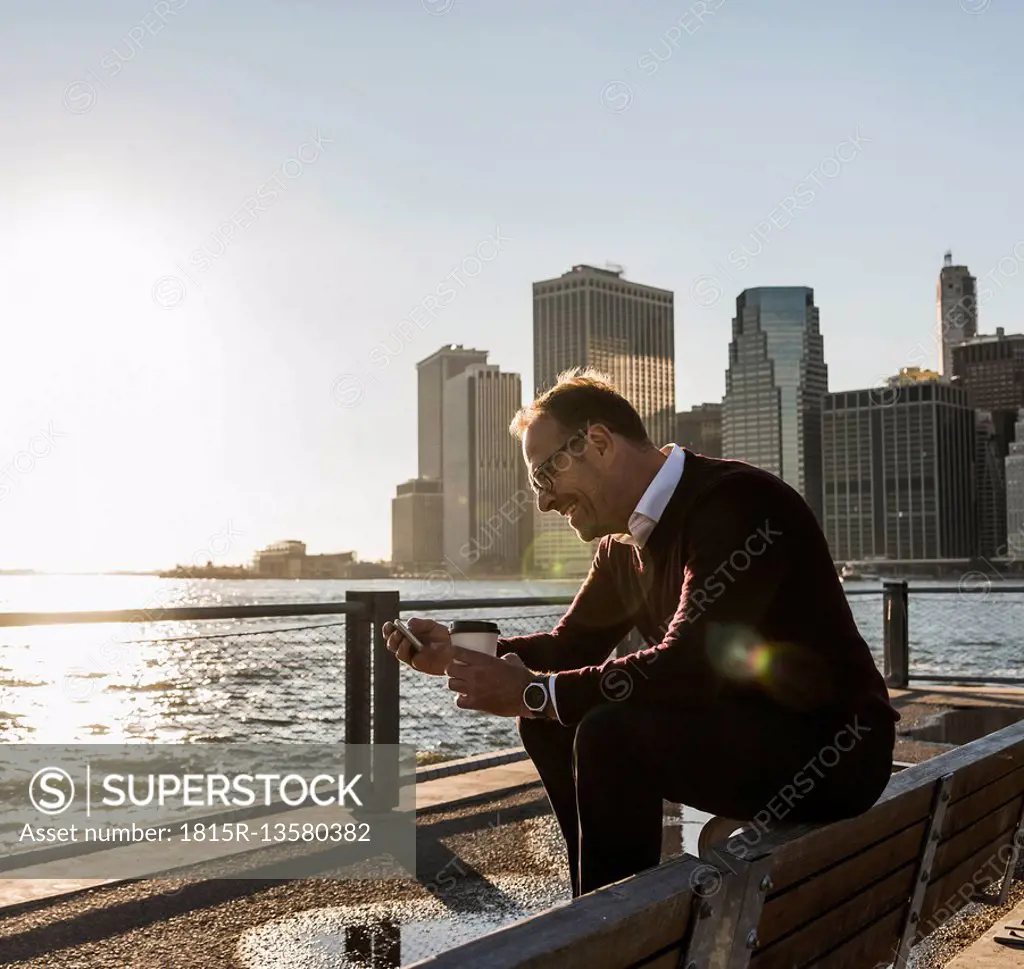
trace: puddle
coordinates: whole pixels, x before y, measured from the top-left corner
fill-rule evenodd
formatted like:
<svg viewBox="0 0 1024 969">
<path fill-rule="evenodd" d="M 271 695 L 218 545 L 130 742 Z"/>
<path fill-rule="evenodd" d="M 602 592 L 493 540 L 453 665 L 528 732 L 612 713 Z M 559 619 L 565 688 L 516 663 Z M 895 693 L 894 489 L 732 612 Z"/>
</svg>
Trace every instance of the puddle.
<svg viewBox="0 0 1024 969">
<path fill-rule="evenodd" d="M 459 877 L 435 882 L 441 892 L 394 900 L 371 901 L 309 909 L 250 928 L 239 937 L 234 960 L 241 969 L 399 969 L 571 900 L 567 868 L 560 859 L 565 851 L 553 816 L 525 821 L 522 836 L 516 844 L 528 873 L 494 873 L 487 877 Z M 664 857 L 675 857 L 683 851 L 696 854 L 698 832 L 711 815 L 667 803 L 665 810 L 666 835 L 663 841 Z"/>
<path fill-rule="evenodd" d="M 314 909 L 268 923 L 246 931 L 239 940 L 235 957 L 244 969 L 396 969 L 444 951 L 570 899 L 569 882 L 526 876 L 464 881 L 440 898 L 430 896 L 401 902 L 385 902 Z"/>
<path fill-rule="evenodd" d="M 980 707 L 956 709 L 940 714 L 900 735 L 920 741 L 957 745 L 965 744 L 1016 723 L 1024 718 L 1024 710 L 1011 708 Z"/>
</svg>

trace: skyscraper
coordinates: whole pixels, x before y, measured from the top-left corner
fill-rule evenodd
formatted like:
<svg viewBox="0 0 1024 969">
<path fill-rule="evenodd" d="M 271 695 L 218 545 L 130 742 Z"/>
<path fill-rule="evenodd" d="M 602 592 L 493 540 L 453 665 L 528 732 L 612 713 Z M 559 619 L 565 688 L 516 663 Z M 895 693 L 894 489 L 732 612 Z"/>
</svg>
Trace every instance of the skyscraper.
<svg viewBox="0 0 1024 969">
<path fill-rule="evenodd" d="M 722 457 L 722 403 L 704 403 L 678 413 L 675 440 L 676 444 L 711 457 Z"/>
<path fill-rule="evenodd" d="M 738 296 L 736 315 L 733 321 L 722 420 L 722 453 L 725 458 L 742 460 L 775 473 L 802 494 L 818 519 L 822 521 L 822 476 L 821 431 L 822 398 L 828 389 L 828 373 L 819 326 L 819 310 L 814 304 L 813 289 L 806 287 L 764 287 L 745 290 Z"/>
<path fill-rule="evenodd" d="M 980 409 L 995 411 L 1010 410 L 1015 416 L 1017 408 L 1024 407 L 1024 334 L 1006 334 L 1000 326 L 994 334 L 977 334 L 961 343 L 951 346 L 952 373 L 969 392 L 972 406 Z"/>
<path fill-rule="evenodd" d="M 1018 411 L 1015 440 L 1010 446 L 1009 453 L 1005 459 L 1007 527 L 1006 555 L 1017 561 L 1024 559 L 1024 407 Z"/>
<path fill-rule="evenodd" d="M 976 335 L 978 323 L 976 278 L 972 276 L 966 266 L 953 266 L 951 253 L 947 250 L 937 284 L 936 306 L 937 314 L 937 339 L 939 362 L 939 372 L 948 379 L 953 373 L 952 347 Z"/>
<path fill-rule="evenodd" d="M 639 413 L 653 442 L 660 447 L 672 441 L 676 431 L 674 353 L 674 296 L 673 292 L 623 279 L 623 269 L 604 269 L 579 264 L 559 277 L 533 283 L 534 375 L 536 397 L 554 385 L 560 372 L 576 366 L 592 366 L 607 374 Z M 536 569 L 551 575 L 581 575 L 588 570 L 596 543 L 585 544 L 556 512 L 535 512 L 533 559 Z"/>
<path fill-rule="evenodd" d="M 486 363 L 488 352 L 464 347 L 460 344 L 445 346 L 416 364 L 418 383 L 417 417 L 418 421 L 418 477 L 423 478 L 438 479 L 442 478 L 443 456 L 443 443 L 442 426 L 444 386 L 448 379 L 461 373 L 469 366 L 476 363 Z"/>
<path fill-rule="evenodd" d="M 531 529 L 533 499 L 517 440 L 509 433 L 509 425 L 522 404 L 522 390 L 520 374 L 502 373 L 497 365 L 474 363 L 445 382 L 443 404 L 443 544 L 446 563 L 464 574 L 496 572 L 520 573 Z"/>
<path fill-rule="evenodd" d="M 993 334 L 976 335 L 961 343 L 951 346 L 952 375 L 967 392 L 971 404 L 978 410 L 985 440 L 978 442 L 979 459 L 976 465 L 978 504 L 978 554 L 985 557 L 998 556 L 1004 547 L 1007 531 L 1007 483 L 1005 477 L 1005 460 L 1013 443 L 1018 410 L 1024 406 L 1024 334 L 1007 335 L 1001 327 Z"/>
<path fill-rule="evenodd" d="M 999 555 L 1004 543 L 1006 532 L 1006 492 L 1004 456 L 1000 454 L 999 436 L 992 411 L 975 409 L 974 486 L 973 500 L 975 520 L 976 547 L 974 551 L 977 556 L 987 558 Z"/>
<path fill-rule="evenodd" d="M 441 567 L 443 556 L 443 498 L 442 483 L 439 479 L 417 478 L 398 485 L 396 495 L 392 500 L 392 564 L 421 574 Z"/>
<path fill-rule="evenodd" d="M 974 414 L 964 389 L 938 380 L 893 379 L 885 394 L 876 389 L 830 393 L 825 397 L 823 416 L 824 469 L 824 530 L 834 558 L 839 561 L 884 557 L 902 560 L 970 558 L 975 548 L 974 513 L 971 502 L 974 468 Z"/>
<path fill-rule="evenodd" d="M 447 381 L 475 363 L 486 363 L 487 351 L 465 348 L 461 345 L 445 346 L 416 364 L 418 384 L 417 418 L 418 422 L 418 477 L 399 485 L 392 501 L 392 562 L 416 572 L 430 571 L 442 562 L 443 554 L 443 419 L 444 389 Z"/>
</svg>

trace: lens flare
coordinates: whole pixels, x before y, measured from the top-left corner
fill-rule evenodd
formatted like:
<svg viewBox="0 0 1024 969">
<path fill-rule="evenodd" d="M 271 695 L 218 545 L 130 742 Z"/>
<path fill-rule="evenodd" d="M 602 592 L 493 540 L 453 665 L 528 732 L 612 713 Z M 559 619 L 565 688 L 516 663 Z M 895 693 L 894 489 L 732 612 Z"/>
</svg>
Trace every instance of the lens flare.
<svg viewBox="0 0 1024 969">
<path fill-rule="evenodd" d="M 709 639 L 709 653 L 713 664 L 721 675 L 739 682 L 769 684 L 772 672 L 774 649 L 772 644 L 764 641 L 753 628 L 742 626 L 718 627 Z"/>
</svg>

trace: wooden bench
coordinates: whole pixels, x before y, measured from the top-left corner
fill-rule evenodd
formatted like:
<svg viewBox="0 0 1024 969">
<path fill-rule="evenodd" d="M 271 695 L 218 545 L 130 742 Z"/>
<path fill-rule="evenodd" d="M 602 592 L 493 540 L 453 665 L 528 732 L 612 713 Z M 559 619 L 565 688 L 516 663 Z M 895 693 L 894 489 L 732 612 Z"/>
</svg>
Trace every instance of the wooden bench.
<svg viewBox="0 0 1024 969">
<path fill-rule="evenodd" d="M 752 847 L 736 838 L 724 845 L 723 862 L 739 855 L 747 864 L 768 860 L 770 884 L 758 922 L 757 939 L 749 963 L 750 969 L 842 967 L 846 969 L 904 963 L 910 947 L 966 904 L 978 890 L 995 884 L 1003 899 L 1024 838 L 1024 721 L 895 774 L 877 805 L 860 817 L 830 825 L 797 827 L 781 834 L 768 834 Z"/>
<path fill-rule="evenodd" d="M 861 817 L 824 826 L 792 825 L 773 831 L 752 831 L 713 846 L 707 860 L 684 856 L 415 964 L 425 969 L 723 969 L 866 969 L 904 963 L 911 946 L 945 921 L 983 889 L 993 887 L 1003 901 L 1024 842 L 1024 726 L 1022 722 L 895 774 L 879 802 Z"/>
</svg>

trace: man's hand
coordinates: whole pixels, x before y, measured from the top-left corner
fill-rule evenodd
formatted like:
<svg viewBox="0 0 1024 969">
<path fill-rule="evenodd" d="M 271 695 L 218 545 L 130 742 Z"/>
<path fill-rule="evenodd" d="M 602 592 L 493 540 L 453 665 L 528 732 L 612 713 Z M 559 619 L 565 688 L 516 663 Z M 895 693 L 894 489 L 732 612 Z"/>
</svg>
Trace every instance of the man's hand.
<svg viewBox="0 0 1024 969">
<path fill-rule="evenodd" d="M 386 622 L 382 627 L 382 633 L 387 638 L 386 647 L 400 661 L 420 672 L 437 676 L 443 675 L 452 658 L 452 646 L 448 628 L 442 624 L 425 618 L 413 618 L 408 621 L 409 630 L 424 644 L 424 649 L 414 654 L 412 645 L 392 622 Z"/>
<path fill-rule="evenodd" d="M 512 717 L 519 716 L 531 717 L 538 716 L 526 708 L 523 702 L 523 690 L 536 674 L 525 667 L 518 655 L 509 652 L 500 659 L 478 651 L 453 646 L 453 656 L 446 668 L 449 689 L 459 694 L 455 703 L 460 708 L 478 710 L 500 716 Z"/>
</svg>

